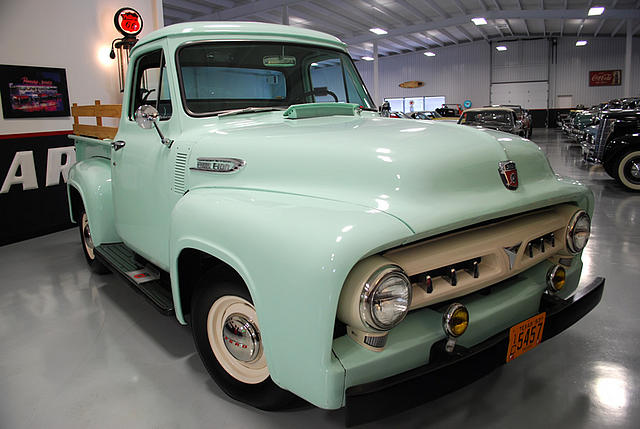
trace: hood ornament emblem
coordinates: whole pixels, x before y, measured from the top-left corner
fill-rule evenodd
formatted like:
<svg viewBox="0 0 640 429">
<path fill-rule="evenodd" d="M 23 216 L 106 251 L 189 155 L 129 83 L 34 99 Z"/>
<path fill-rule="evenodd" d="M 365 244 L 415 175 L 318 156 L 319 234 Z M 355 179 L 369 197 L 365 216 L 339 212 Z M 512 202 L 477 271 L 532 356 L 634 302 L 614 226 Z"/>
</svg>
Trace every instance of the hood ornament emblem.
<svg viewBox="0 0 640 429">
<path fill-rule="evenodd" d="M 521 242 L 516 245 L 509 247 L 502 248 L 508 257 L 509 261 L 509 270 L 513 269 L 513 268 L 516 258 L 518 251 L 522 243 Z"/>
<path fill-rule="evenodd" d="M 505 187 L 510 190 L 516 190 L 519 184 L 518 179 L 518 175 L 516 165 L 513 161 L 508 160 L 506 161 L 502 161 L 498 163 L 498 171 Z"/>
</svg>

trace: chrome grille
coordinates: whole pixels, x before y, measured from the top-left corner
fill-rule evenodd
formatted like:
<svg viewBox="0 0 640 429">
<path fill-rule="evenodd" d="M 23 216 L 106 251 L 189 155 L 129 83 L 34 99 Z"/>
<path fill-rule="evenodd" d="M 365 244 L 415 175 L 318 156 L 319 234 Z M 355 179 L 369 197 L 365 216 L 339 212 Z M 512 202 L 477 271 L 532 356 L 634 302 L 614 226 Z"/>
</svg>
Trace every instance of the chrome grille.
<svg viewBox="0 0 640 429">
<path fill-rule="evenodd" d="M 175 167 L 174 172 L 174 176 L 173 191 L 181 195 L 185 193 L 186 189 L 185 177 L 187 164 L 187 154 L 178 152 L 176 155 Z"/>
<path fill-rule="evenodd" d="M 601 161 L 603 156 L 604 151 L 607 140 L 613 130 L 613 124 L 615 123 L 615 119 L 606 119 L 601 121 L 595 138 L 595 145 L 594 156 L 597 161 Z"/>
</svg>

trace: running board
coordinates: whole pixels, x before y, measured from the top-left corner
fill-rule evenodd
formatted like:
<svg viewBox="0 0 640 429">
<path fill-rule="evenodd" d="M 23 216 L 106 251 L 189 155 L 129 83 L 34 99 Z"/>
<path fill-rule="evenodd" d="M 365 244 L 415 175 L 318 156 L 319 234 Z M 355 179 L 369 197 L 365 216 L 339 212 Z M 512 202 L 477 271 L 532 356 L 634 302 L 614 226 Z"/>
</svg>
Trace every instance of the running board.
<svg viewBox="0 0 640 429">
<path fill-rule="evenodd" d="M 161 274 L 158 268 L 149 263 L 146 264 L 137 258 L 134 252 L 122 243 L 116 243 L 114 244 L 105 244 L 98 246 L 94 249 L 96 258 L 108 268 L 115 273 L 120 275 L 134 290 L 140 293 L 150 301 L 158 311 L 166 315 L 174 315 L 174 306 L 170 286 L 167 282 L 161 279 Z"/>
</svg>

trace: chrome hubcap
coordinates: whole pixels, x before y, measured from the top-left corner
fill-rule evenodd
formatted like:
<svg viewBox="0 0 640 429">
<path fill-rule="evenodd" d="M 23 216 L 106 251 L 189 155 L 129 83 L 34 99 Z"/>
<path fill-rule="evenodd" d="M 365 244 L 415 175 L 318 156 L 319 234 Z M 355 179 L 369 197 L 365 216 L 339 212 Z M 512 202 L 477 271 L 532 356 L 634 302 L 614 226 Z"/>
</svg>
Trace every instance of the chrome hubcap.
<svg viewBox="0 0 640 429">
<path fill-rule="evenodd" d="M 88 255 L 89 255 L 90 259 L 94 260 L 94 245 L 92 239 L 87 217 L 85 212 L 82 218 L 82 233 L 84 245 Z"/>
<path fill-rule="evenodd" d="M 640 179 L 640 161 L 636 160 L 631 162 L 630 174 L 635 178 L 638 179 Z"/>
<path fill-rule="evenodd" d="M 241 314 L 236 313 L 227 317 L 224 323 L 222 332 L 225 346 L 228 352 L 236 359 L 242 362 L 252 362 L 258 358 L 260 350 L 260 341 L 257 327 L 249 320 Z"/>
</svg>

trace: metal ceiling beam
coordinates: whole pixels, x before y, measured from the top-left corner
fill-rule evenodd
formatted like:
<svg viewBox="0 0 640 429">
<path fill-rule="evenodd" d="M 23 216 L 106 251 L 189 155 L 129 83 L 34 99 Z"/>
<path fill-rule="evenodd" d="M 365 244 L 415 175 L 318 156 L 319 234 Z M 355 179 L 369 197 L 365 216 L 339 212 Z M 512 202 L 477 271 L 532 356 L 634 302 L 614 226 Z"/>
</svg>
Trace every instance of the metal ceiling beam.
<svg viewBox="0 0 640 429">
<path fill-rule="evenodd" d="M 615 37 L 615 36 L 625 23 L 625 20 L 621 20 L 620 22 L 613 31 L 611 35 L 611 37 Z"/>
<path fill-rule="evenodd" d="M 183 11 L 182 11 L 175 9 L 170 8 L 169 5 L 164 5 L 163 11 L 164 15 L 174 19 L 175 20 L 191 20 L 193 16 L 194 15 Z"/>
<path fill-rule="evenodd" d="M 402 16 L 379 3 L 375 2 L 372 5 L 372 9 L 373 9 L 399 22 L 404 25 L 412 23 Z"/>
<path fill-rule="evenodd" d="M 467 12 L 461 3 L 460 0 L 454 0 L 454 2 L 458 8 L 462 13 L 462 14 L 466 15 L 467 13 Z"/>
<path fill-rule="evenodd" d="M 461 33 L 462 33 L 465 38 L 469 41 L 471 42 L 475 41 L 475 40 L 471 34 L 465 30 L 463 26 L 456 26 L 455 28 Z"/>
<path fill-rule="evenodd" d="M 257 0 L 257 1 L 211 13 L 195 17 L 193 19 L 198 21 L 211 20 L 229 20 L 262 12 L 277 8 L 279 11 L 282 6 L 289 6 L 306 0 Z"/>
<path fill-rule="evenodd" d="M 310 15 L 319 17 L 321 19 L 327 20 L 344 26 L 358 29 L 362 31 L 368 31 L 369 26 L 364 25 L 357 21 L 351 20 L 333 9 L 321 7 L 312 2 L 308 2 L 301 6 L 310 11 Z M 300 10 L 299 6 L 296 10 Z"/>
<path fill-rule="evenodd" d="M 219 7 L 230 8 L 234 7 L 236 4 L 236 2 L 232 0 L 204 0 L 205 2 L 206 3 L 214 5 Z"/>
<path fill-rule="evenodd" d="M 190 11 L 196 13 L 202 14 L 206 14 L 211 13 L 214 8 L 212 7 L 206 6 L 188 1 L 182 0 L 171 0 L 163 3 L 163 8 L 169 8 L 174 9 L 178 8 L 184 11 Z"/>
<path fill-rule="evenodd" d="M 507 20 L 506 19 L 504 20 L 508 29 L 512 36 L 514 35 L 514 33 Z M 494 5 L 495 5 L 498 11 L 503 10 L 501 6 L 499 4 L 497 0 L 493 0 Z"/>
<path fill-rule="evenodd" d="M 330 3 L 332 8 L 334 8 L 337 10 L 341 9 L 345 11 L 347 15 L 352 14 L 358 17 L 363 20 L 367 25 L 371 24 L 371 27 L 380 26 L 387 28 L 391 28 L 391 24 L 386 20 L 380 19 L 376 16 L 374 16 L 365 12 L 351 3 L 339 0 L 324 0 L 324 2 Z"/>
<path fill-rule="evenodd" d="M 375 40 L 407 34 L 420 32 L 461 25 L 470 22 L 471 18 L 476 17 L 471 15 L 459 16 L 441 20 L 405 26 L 401 28 L 387 28 L 388 34 L 379 36 L 368 34 L 361 34 L 345 41 L 348 43 L 358 43 Z M 569 9 L 565 10 L 559 9 L 557 10 L 514 10 L 488 11 L 484 13 L 486 19 L 582 19 L 585 14 L 585 10 L 577 10 Z M 591 18 L 598 19 L 640 19 L 640 10 L 630 10 L 616 9 L 606 11 L 605 14 Z"/>
<path fill-rule="evenodd" d="M 438 31 L 450 40 L 455 44 L 459 44 L 460 42 L 458 39 L 446 30 L 441 28 Z"/>
<path fill-rule="evenodd" d="M 606 19 L 601 20 L 601 21 L 594 34 L 594 37 L 597 37 L 600 32 L 606 21 Z M 610 6 L 608 7 L 612 8 L 615 8 L 618 2 L 618 0 L 614 0 Z"/>
<path fill-rule="evenodd" d="M 428 47 L 428 44 L 414 36 L 410 35 L 404 35 L 406 36 L 401 36 L 417 44 L 417 47 L 414 49 L 423 49 L 426 47 Z"/>
<path fill-rule="evenodd" d="M 421 19 L 425 21 L 430 21 L 433 19 L 432 18 L 423 13 L 423 12 L 411 4 L 406 0 L 396 0 L 396 2 L 407 10 L 419 17 Z"/>
</svg>

